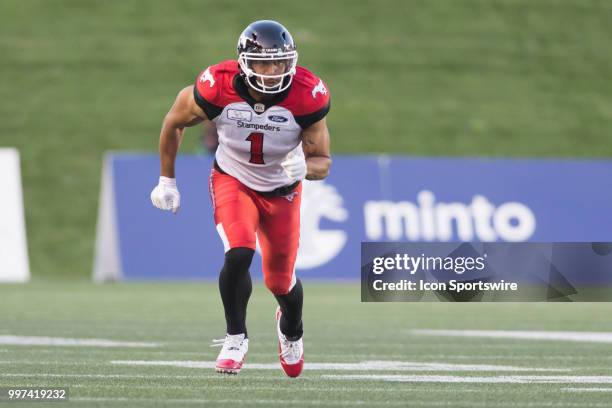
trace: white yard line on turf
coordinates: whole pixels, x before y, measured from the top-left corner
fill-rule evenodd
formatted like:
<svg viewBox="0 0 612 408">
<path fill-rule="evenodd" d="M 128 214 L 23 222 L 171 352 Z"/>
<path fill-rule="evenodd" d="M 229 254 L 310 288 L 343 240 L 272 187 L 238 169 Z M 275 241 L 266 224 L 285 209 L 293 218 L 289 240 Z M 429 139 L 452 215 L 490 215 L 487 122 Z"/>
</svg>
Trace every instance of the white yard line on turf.
<svg viewBox="0 0 612 408">
<path fill-rule="evenodd" d="M 384 375 L 370 374 L 368 375 L 322 375 L 322 378 L 334 380 L 373 380 L 395 382 L 403 382 L 414 383 L 419 382 L 442 383 L 475 383 L 532 384 L 550 383 L 555 384 L 576 384 L 580 383 L 589 384 L 612 384 L 612 376 L 496 376 L 484 377 L 427 375 Z"/>
<path fill-rule="evenodd" d="M 158 343 L 140 342 L 133 342 L 117 341 L 105 339 L 86 339 L 72 338 L 50 337 L 18 336 L 14 335 L 0 335 L 0 345 L 36 346 L 75 346 L 98 347 L 159 347 L 162 345 Z"/>
<path fill-rule="evenodd" d="M 491 365 L 484 365 L 472 364 L 468 365 L 422 362 L 415 363 L 391 361 L 367 361 L 356 363 L 307 363 L 306 369 L 313 370 L 365 371 L 369 370 L 390 371 L 495 371 L 528 372 L 570 372 L 578 367 L 568 368 L 537 368 Z M 177 360 L 173 361 L 123 360 L 116 360 L 109 363 L 116 365 L 139 366 L 166 366 L 186 368 L 199 368 L 206 369 L 215 367 L 214 362 Z M 7 365 L 19 365 L 34 366 L 41 365 L 74 366 L 78 365 L 97 366 L 107 365 L 108 363 L 95 360 L 86 360 L 80 361 L 28 359 L 29 360 L 0 360 L 0 366 Z M 280 368 L 279 363 L 257 364 L 246 362 L 245 368 L 265 370 L 275 370 Z M 261 356 L 269 357 L 269 353 L 262 353 Z"/>
<path fill-rule="evenodd" d="M 7 365 L 26 365 L 30 366 L 47 365 L 75 366 L 77 365 L 90 366 L 100 366 L 106 364 L 98 361 L 75 361 L 43 360 L 37 359 L 35 360 L 0 360 L 0 366 Z"/>
<path fill-rule="evenodd" d="M 309 353 L 310 359 L 330 359 L 343 360 L 350 359 L 355 360 L 384 358 L 398 360 L 412 357 L 421 359 L 450 360 L 471 360 L 518 361 L 523 363 L 531 358 L 536 358 L 542 360 L 556 360 L 564 362 L 571 360 L 587 360 L 591 361 L 612 360 L 612 355 L 606 356 L 580 356 L 563 354 L 550 356 L 531 354 L 503 355 L 496 354 L 488 355 L 444 354 L 423 354 L 419 353 L 389 354 L 349 353 L 342 354 L 324 353 L 314 353 Z M 188 352 L 168 349 L 132 349 L 124 353 L 129 353 L 129 357 L 140 354 L 144 354 L 148 357 L 154 355 L 158 358 L 162 356 L 174 357 L 179 356 L 207 359 L 216 358 L 218 351 L 210 352 L 205 350 Z M 37 354 L 51 354 L 55 355 L 64 354 L 87 354 L 87 356 L 98 355 L 108 355 L 108 353 L 117 353 L 115 349 L 100 348 L 96 349 L 86 348 L 81 349 L 49 347 L 42 346 L 31 351 Z M 256 357 L 270 358 L 270 353 L 258 352 L 249 353 L 249 358 Z M 0 349 L 0 353 L 7 353 L 8 349 Z M 584 368 L 592 368 L 588 366 Z"/>
<path fill-rule="evenodd" d="M 379 401 L 347 400 L 339 401 L 329 400 L 261 399 L 242 399 L 238 398 L 230 399 L 192 399 L 138 398 L 112 397 L 75 397 L 68 400 L 75 402 L 122 402 L 164 404 L 213 404 L 252 405 L 317 406 L 398 406 L 403 407 L 410 406 L 433 407 L 457 407 L 457 401 L 439 401 L 411 398 L 407 401 Z M 529 403 L 496 401 L 495 403 L 469 400 L 465 402 L 471 407 L 482 407 L 486 408 L 495 407 L 523 408 L 532 407 L 554 407 L 579 408 L 610 407 L 609 403 L 580 403 L 553 401 L 555 402 L 539 402 Z"/>
<path fill-rule="evenodd" d="M 481 371 L 542 372 L 567 372 L 571 369 L 555 368 L 537 368 L 495 365 L 465 364 L 432 363 L 424 362 L 380 361 L 365 361 L 357 363 L 324 363 L 310 362 L 305 365 L 305 369 L 310 370 L 341 371 L 369 371 L 373 370 L 386 371 Z M 177 367 L 210 369 L 215 367 L 215 362 L 209 361 L 159 361 L 137 360 L 115 360 L 110 363 L 116 365 L 139 366 L 168 366 Z M 244 368 L 247 369 L 270 370 L 276 370 L 280 368 L 280 364 L 276 363 L 245 363 Z"/>
<path fill-rule="evenodd" d="M 520 331 L 498 330 L 441 330 L 418 329 L 408 331 L 412 334 L 446 337 L 473 337 L 488 338 L 511 339 L 538 340 L 547 340 L 566 341 L 596 343 L 612 343 L 612 332 L 588 332 L 566 331 Z"/>
<path fill-rule="evenodd" d="M 606 388 L 590 388 L 584 387 L 586 388 L 572 387 L 561 388 L 562 391 L 575 392 L 611 392 L 612 394 L 612 387 Z"/>
<path fill-rule="evenodd" d="M 154 375 L 132 374 L 70 374 L 48 373 L 0 373 L 0 378 L 6 377 L 7 378 L 84 378 L 107 379 L 107 378 L 118 379 L 193 379 L 191 380 L 204 379 L 219 378 L 219 374 L 212 372 L 210 374 L 190 375 Z M 253 377 L 249 376 L 249 378 L 260 378 L 258 377 Z M 264 379 L 268 377 L 260 377 Z"/>
<path fill-rule="evenodd" d="M 302 400 L 260 399 L 242 399 L 238 398 L 230 399 L 165 399 L 143 398 L 100 398 L 79 397 L 75 398 L 70 398 L 69 401 L 92 402 L 116 402 L 149 403 L 180 404 L 225 404 L 240 405 L 244 404 L 253 405 L 262 405 L 266 406 L 275 405 L 292 406 L 290 405 L 309 406 L 371 406 L 372 401 L 354 400 L 339 401 L 321 400 Z M 405 402 L 401 401 L 376 401 L 376 405 L 383 406 L 406 406 Z M 449 406 L 445 403 L 434 403 L 433 406 Z M 432 406 L 428 402 L 427 406 Z"/>
<path fill-rule="evenodd" d="M 516 355 L 463 355 L 441 354 L 417 354 L 419 358 L 428 359 L 449 360 L 447 359 L 466 360 L 493 360 L 497 361 L 502 360 L 515 360 L 524 362 L 529 359 L 556 360 L 567 362 L 569 360 L 594 360 L 599 361 L 612 359 L 612 355 L 608 356 L 604 356 L 598 355 L 594 356 L 584 355 L 579 356 L 563 354 L 555 355 L 527 354 L 521 353 Z M 400 356 L 388 355 L 383 356 L 387 358 L 397 358 Z M 349 356 L 355 356 L 357 355 L 349 354 Z M 407 358 L 404 354 L 403 358 Z M 379 359 L 382 356 L 378 355 Z M 147 351 L 141 351 L 144 353 Z"/>
<path fill-rule="evenodd" d="M 423 385 L 412 387 L 390 388 L 390 386 L 382 387 L 368 387 L 366 392 L 388 392 L 392 389 L 394 393 L 421 391 L 419 392 L 425 392 L 427 391 L 441 393 L 471 393 L 482 392 L 481 388 L 467 388 L 463 387 L 459 388 L 448 389 L 429 387 Z M 327 382 L 321 387 L 300 385 L 299 390 L 302 391 L 327 392 L 347 392 L 354 393 L 359 390 L 354 387 L 335 386 L 333 382 Z M 108 385 L 95 384 L 94 388 L 123 389 L 127 389 L 160 390 L 160 385 L 136 385 L 130 384 L 122 385 L 118 384 Z M 275 391 L 279 392 L 283 390 L 277 386 L 266 386 L 261 384 L 250 386 L 240 385 L 240 391 Z M 164 385 L 162 389 L 192 390 L 193 386 L 191 383 L 187 385 Z M 214 385 L 206 384 L 206 390 L 227 390 L 228 385 Z M 81 388 L 90 389 L 92 385 L 81 384 L 73 385 L 69 388 Z M 285 389 L 286 392 L 293 393 L 293 389 Z M 0 387 L 7 387 L 11 384 L 4 385 L 0 383 Z M 22 386 L 30 386 L 27 384 L 19 384 Z M 223 377 L 217 374 L 218 379 Z M 250 381 L 252 376 L 248 376 Z M 504 389 L 500 391 L 506 392 Z"/>
</svg>

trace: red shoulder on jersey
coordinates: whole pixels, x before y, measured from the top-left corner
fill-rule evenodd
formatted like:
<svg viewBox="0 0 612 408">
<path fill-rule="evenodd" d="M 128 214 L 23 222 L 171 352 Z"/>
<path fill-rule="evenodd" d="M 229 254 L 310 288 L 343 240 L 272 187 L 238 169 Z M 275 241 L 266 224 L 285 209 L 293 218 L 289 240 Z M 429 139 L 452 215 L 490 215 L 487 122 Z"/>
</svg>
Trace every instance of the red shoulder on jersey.
<svg viewBox="0 0 612 408">
<path fill-rule="evenodd" d="M 328 88 L 321 79 L 305 68 L 298 66 L 288 95 L 279 105 L 286 108 L 292 112 L 297 122 L 302 128 L 306 128 L 325 117 L 330 108 L 330 94 Z"/>
<path fill-rule="evenodd" d="M 302 116 L 311 114 L 325 108 L 329 105 L 330 95 L 327 87 L 322 80 L 304 67 L 298 66 L 294 76 L 290 91 L 286 99 L 279 104 L 292 112 L 296 116 Z"/>
<path fill-rule="evenodd" d="M 226 105 L 242 100 L 233 87 L 233 79 L 239 72 L 238 62 L 235 60 L 227 60 L 216 65 L 210 66 L 206 70 L 202 71 L 196 80 L 194 88 L 194 95 L 196 102 L 204 111 L 210 120 L 218 115 Z"/>
</svg>

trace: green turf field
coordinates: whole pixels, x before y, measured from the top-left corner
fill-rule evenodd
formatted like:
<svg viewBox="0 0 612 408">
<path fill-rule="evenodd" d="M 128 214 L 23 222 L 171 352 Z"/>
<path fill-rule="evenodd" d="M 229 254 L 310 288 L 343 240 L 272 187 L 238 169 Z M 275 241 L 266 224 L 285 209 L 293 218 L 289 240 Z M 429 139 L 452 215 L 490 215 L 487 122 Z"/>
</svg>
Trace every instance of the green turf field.
<svg viewBox="0 0 612 408">
<path fill-rule="evenodd" d="M 272 406 L 339 406 L 524 407 L 606 407 L 612 405 L 612 344 L 587 341 L 561 341 L 457 338 L 415 334 L 415 329 L 457 329 L 547 331 L 612 331 L 612 304 L 360 304 L 359 288 L 353 284 L 316 285 L 306 283 L 305 331 L 306 369 L 302 377 L 291 380 L 272 364 L 277 362 L 272 298 L 259 284 L 255 287 L 248 316 L 251 344 L 246 366 L 237 377 L 218 376 L 209 365 L 216 357 L 217 350 L 209 347 L 210 340 L 224 335 L 224 325 L 215 284 L 132 284 L 110 285 L 37 283 L 25 286 L 0 285 L 0 343 L 8 336 L 41 336 L 153 343 L 151 347 L 31 346 L 0 344 L 0 386 L 46 386 L 69 387 L 71 406 L 143 407 L 148 406 Z"/>
<path fill-rule="evenodd" d="M 334 104 L 328 120 L 334 153 L 388 152 L 418 155 L 458 155 L 611 157 L 612 101 L 612 53 L 608 52 L 612 35 L 612 2 L 601 0 L 395 0 L 366 0 L 258 1 L 256 6 L 246 7 L 242 1 L 182 0 L 178 1 L 4 0 L 0 4 L 0 146 L 15 146 L 21 149 L 29 246 L 34 277 L 47 280 L 62 275 L 85 280 L 90 270 L 102 158 L 107 150 L 155 151 L 161 120 L 180 88 L 191 83 L 202 68 L 223 59 L 233 58 L 238 34 L 249 21 L 262 18 L 277 18 L 289 27 L 299 45 L 300 61 L 327 80 Z M 197 149 L 197 129 L 189 133 L 182 151 L 194 153 Z M 151 188 L 155 183 L 157 174 L 151 174 Z"/>
<path fill-rule="evenodd" d="M 328 119 L 334 153 L 381 153 L 456 156 L 612 157 L 612 52 L 612 3 L 604 0 L 331 0 L 293 1 L 263 0 L 247 7 L 243 1 L 181 0 L 177 1 L 3 0 L 0 5 L 0 146 L 16 146 L 21 153 L 29 250 L 34 283 L 26 285 L 0 285 L 0 386 L 69 386 L 72 406 L 229 406 L 291 406 L 612 407 L 612 341 L 587 332 L 612 332 L 611 304 L 445 304 L 431 303 L 363 304 L 356 284 L 305 285 L 306 372 L 298 380 L 287 379 L 277 366 L 273 299 L 259 284 L 255 289 L 249 313 L 251 345 L 246 367 L 238 377 L 219 377 L 210 367 L 218 351 L 208 345 L 225 334 L 220 301 L 215 284 L 125 284 L 97 285 L 89 284 L 101 166 L 104 153 L 110 150 L 155 152 L 161 121 L 179 89 L 192 82 L 202 67 L 233 57 L 239 31 L 253 19 L 272 18 L 282 21 L 296 37 L 301 63 L 325 79 L 332 93 L 332 111 Z M 447 337 L 442 333 L 416 330 L 510 330 L 528 334 L 557 331 L 562 339 L 577 333 L 578 341 L 512 339 L 501 333 L 499 338 Z M 42 337 L 65 338 L 73 342 L 97 339 L 132 344 L 52 346 Z M 189 130 L 182 152 L 199 153 L 198 129 Z M 44 345 L 23 345 L 27 337 L 37 337 Z M 151 188 L 158 175 L 151 174 Z"/>
</svg>

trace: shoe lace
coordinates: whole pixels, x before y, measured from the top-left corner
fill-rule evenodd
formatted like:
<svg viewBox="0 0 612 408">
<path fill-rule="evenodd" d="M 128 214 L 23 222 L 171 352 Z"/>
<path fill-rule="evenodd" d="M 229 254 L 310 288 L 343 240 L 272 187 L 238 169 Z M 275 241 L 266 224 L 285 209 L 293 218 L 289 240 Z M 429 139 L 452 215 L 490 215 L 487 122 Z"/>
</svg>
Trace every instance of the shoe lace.
<svg viewBox="0 0 612 408">
<path fill-rule="evenodd" d="M 225 339 L 214 339 L 213 338 L 212 343 L 209 347 L 222 347 L 225 341 Z"/>
<path fill-rule="evenodd" d="M 288 340 L 285 337 L 282 341 L 282 345 L 281 350 L 279 354 L 283 359 L 298 359 L 300 356 L 300 352 L 297 346 L 297 341 L 293 342 Z"/>
<path fill-rule="evenodd" d="M 212 339 L 213 344 L 210 345 L 210 347 L 223 347 L 228 350 L 239 350 L 243 343 L 244 339 L 238 336 L 234 336 L 226 335 L 225 339 Z"/>
</svg>

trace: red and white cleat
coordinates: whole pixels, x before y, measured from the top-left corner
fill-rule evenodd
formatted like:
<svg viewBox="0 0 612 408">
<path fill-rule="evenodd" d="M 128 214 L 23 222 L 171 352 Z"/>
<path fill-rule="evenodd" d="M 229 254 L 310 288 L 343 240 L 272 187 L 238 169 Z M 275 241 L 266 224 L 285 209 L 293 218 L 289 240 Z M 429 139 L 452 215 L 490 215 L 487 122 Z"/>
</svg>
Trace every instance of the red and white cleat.
<svg viewBox="0 0 612 408">
<path fill-rule="evenodd" d="M 302 372 L 304 364 L 304 350 L 302 337 L 301 339 L 295 341 L 291 341 L 287 339 L 280 329 L 280 320 L 282 313 L 280 307 L 277 307 L 275 316 L 276 320 L 277 333 L 279 341 L 279 352 L 280 362 L 283 369 L 287 376 L 292 377 L 298 377 Z"/>
<path fill-rule="evenodd" d="M 237 374 L 240 372 L 248 350 L 248 338 L 245 338 L 245 334 L 231 335 L 227 334 L 225 339 L 217 339 L 213 340 L 214 344 L 210 347 L 219 346 L 223 346 L 217 358 L 215 368 L 218 373 L 229 374 Z"/>
</svg>

